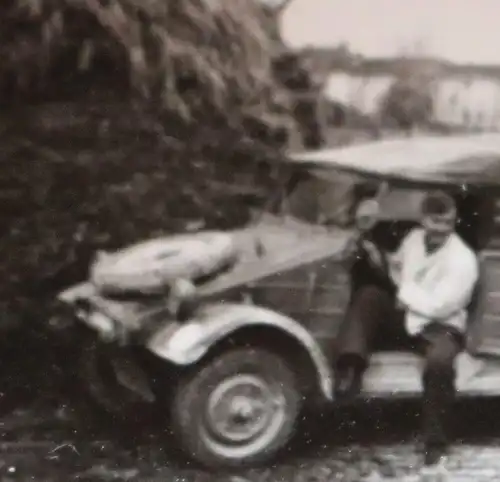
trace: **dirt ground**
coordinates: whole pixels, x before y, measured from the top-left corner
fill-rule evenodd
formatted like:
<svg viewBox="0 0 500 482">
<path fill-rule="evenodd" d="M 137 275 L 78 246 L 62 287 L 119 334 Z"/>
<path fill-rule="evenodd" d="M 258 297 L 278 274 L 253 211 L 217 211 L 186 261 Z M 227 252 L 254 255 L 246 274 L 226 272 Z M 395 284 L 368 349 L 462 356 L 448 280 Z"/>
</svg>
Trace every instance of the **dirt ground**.
<svg viewBox="0 0 500 482">
<path fill-rule="evenodd" d="M 76 420 L 66 418 L 71 409 L 47 412 L 40 409 L 21 410 L 1 421 L 3 435 L 0 444 L 0 480 L 68 481 L 73 480 L 85 481 L 212 482 L 321 482 L 404 481 L 406 476 L 416 475 L 420 460 L 418 453 L 418 404 L 406 402 L 389 402 L 361 406 L 353 410 L 319 416 L 304 425 L 289 450 L 271 466 L 232 473 L 210 473 L 195 467 L 175 451 L 173 441 L 165 434 L 145 427 L 141 434 L 123 426 L 106 427 L 98 426 L 91 416 Z M 448 462 L 453 482 L 500 480 L 500 420 L 497 416 L 500 401 L 469 400 L 458 404 L 456 412 L 456 437 Z"/>
</svg>

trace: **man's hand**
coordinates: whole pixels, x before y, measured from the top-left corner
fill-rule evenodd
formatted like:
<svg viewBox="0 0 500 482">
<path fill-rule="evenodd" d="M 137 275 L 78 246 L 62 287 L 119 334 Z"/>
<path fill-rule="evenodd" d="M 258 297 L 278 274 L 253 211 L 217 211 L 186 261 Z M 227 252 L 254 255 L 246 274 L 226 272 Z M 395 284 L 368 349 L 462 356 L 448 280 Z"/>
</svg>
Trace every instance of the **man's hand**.
<svg viewBox="0 0 500 482">
<path fill-rule="evenodd" d="M 360 251 L 360 247 L 356 239 L 353 238 L 348 241 L 347 245 L 343 248 L 342 257 L 343 260 L 347 266 L 352 266 L 356 261 L 359 257 Z"/>
<path fill-rule="evenodd" d="M 367 240 L 363 240 L 362 243 L 363 248 L 366 252 L 368 256 L 369 261 L 376 267 L 383 269 L 385 265 L 385 261 L 384 256 L 379 248 L 372 242 Z"/>
</svg>

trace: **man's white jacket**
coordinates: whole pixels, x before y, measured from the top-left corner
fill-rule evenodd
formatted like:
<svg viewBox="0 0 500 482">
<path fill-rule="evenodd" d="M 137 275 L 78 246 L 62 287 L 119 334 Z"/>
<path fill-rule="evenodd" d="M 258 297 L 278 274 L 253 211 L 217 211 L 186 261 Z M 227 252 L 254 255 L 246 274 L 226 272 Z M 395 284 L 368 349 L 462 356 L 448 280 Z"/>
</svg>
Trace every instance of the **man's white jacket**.
<svg viewBox="0 0 500 482">
<path fill-rule="evenodd" d="M 479 269 L 478 260 L 474 252 L 467 246 L 457 234 L 453 233 L 440 248 L 430 254 L 427 254 L 423 229 L 417 228 L 410 232 L 404 240 L 396 256 L 396 261 L 399 265 L 395 279 L 398 289 L 397 297 L 399 302 L 406 307 L 406 328 L 409 334 L 418 335 L 428 323 L 436 321 L 455 328 L 461 332 L 466 332 L 467 316 L 466 308 L 469 304 L 479 277 Z"/>
</svg>

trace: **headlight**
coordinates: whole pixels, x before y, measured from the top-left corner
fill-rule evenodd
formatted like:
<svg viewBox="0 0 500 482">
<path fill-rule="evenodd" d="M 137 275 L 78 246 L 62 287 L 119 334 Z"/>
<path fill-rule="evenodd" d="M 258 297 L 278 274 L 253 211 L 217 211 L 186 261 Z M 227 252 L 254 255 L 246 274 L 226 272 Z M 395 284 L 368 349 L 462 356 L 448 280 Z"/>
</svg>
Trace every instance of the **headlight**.
<svg viewBox="0 0 500 482">
<path fill-rule="evenodd" d="M 100 312 L 96 311 L 91 311 L 88 315 L 85 320 L 88 325 L 96 330 L 99 334 L 102 339 L 106 341 L 112 341 L 119 335 L 116 324 L 112 319 Z"/>
<path fill-rule="evenodd" d="M 195 285 L 190 281 L 186 279 L 178 279 L 171 287 L 168 300 L 168 308 L 170 313 L 177 318 L 184 318 L 188 316 L 186 312 L 191 312 L 191 309 L 194 305 L 196 290 Z"/>
</svg>

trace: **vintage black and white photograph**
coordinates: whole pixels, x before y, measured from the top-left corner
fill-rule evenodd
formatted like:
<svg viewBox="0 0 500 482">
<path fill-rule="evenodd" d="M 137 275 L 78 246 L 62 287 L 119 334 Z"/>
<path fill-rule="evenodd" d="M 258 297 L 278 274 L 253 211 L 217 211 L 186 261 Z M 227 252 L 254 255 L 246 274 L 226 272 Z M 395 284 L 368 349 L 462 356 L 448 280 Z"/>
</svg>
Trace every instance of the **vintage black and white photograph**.
<svg viewBox="0 0 500 482">
<path fill-rule="evenodd" d="M 1 0 L 0 5 L 0 447 L 0 481 L 251 482 L 500 482 L 500 37 L 498 0 Z"/>
</svg>

